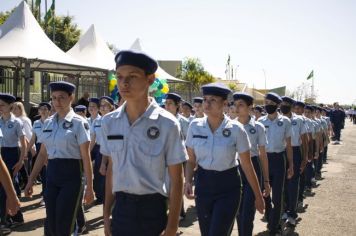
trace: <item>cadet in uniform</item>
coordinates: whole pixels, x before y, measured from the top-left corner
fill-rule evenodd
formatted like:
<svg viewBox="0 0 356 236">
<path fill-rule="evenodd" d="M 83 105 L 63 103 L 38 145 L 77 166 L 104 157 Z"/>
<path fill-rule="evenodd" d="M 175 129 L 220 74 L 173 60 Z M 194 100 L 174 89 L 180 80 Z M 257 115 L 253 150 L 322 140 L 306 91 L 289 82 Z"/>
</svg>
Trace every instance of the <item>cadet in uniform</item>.
<svg viewBox="0 0 356 236">
<path fill-rule="evenodd" d="M 235 106 L 239 122 L 244 125 L 244 128 L 248 135 L 251 145 L 250 154 L 252 163 L 260 185 L 264 190 L 263 194 L 266 198 L 270 193 L 269 177 L 268 168 L 268 162 L 265 148 L 267 141 L 264 126 L 259 122 L 254 120 L 250 115 L 254 99 L 251 95 L 244 93 L 233 93 L 234 105 Z M 237 219 L 239 235 L 252 236 L 253 230 L 253 223 L 256 211 L 255 206 L 255 198 L 252 190 L 240 165 L 239 164 L 239 169 L 242 179 L 243 185 L 242 194 L 242 198 Z M 263 175 L 264 182 L 262 185 L 262 173 Z"/>
<path fill-rule="evenodd" d="M 272 196 L 273 208 L 271 208 L 271 197 L 266 197 L 266 218 L 268 222 L 268 228 L 270 231 L 270 235 L 275 235 L 281 232 L 280 220 L 281 218 L 284 187 L 286 167 L 286 159 L 285 154 L 287 154 L 288 164 L 288 168 L 287 175 L 289 180 L 293 175 L 293 152 L 291 144 L 291 123 L 289 118 L 278 114 L 277 109 L 279 105 L 282 101 L 279 95 L 271 92 L 265 95 L 265 109 L 268 115 L 262 117 L 258 120 L 266 127 L 267 141 L 266 149 L 267 153 L 270 179 L 272 190 Z"/>
<path fill-rule="evenodd" d="M 86 116 L 87 115 L 86 110 L 87 109 L 86 106 L 82 105 L 77 105 L 76 107 L 75 105 L 74 111 L 75 113 L 81 116 L 86 119 L 87 119 Z"/>
<path fill-rule="evenodd" d="M 255 120 L 257 120 L 261 117 L 263 116 L 263 107 L 261 106 L 255 106 L 254 111 Z"/>
<path fill-rule="evenodd" d="M 182 116 L 186 118 L 189 122 L 189 123 L 195 118 L 192 115 L 192 111 L 193 107 L 192 106 L 189 102 L 185 101 L 182 101 L 181 106 Z"/>
<path fill-rule="evenodd" d="M 18 194 L 20 190 L 19 186 L 15 179 L 19 171 L 23 166 L 25 158 L 27 154 L 26 149 L 27 148 L 25 138 L 25 134 L 23 128 L 23 123 L 11 113 L 11 104 L 15 102 L 15 97 L 11 95 L 7 94 L 0 93 L 0 128 L 2 132 L 3 137 L 1 140 L 1 156 L 14 182 L 14 186 Z M 5 192 L 2 186 L 0 186 L 0 219 L 2 225 L 10 225 L 14 226 L 18 224 L 22 224 L 24 221 L 21 211 L 18 211 L 18 213 L 10 219 L 7 219 L 6 206 L 6 201 L 7 197 Z M 21 147 L 19 149 L 19 142 Z"/>
<path fill-rule="evenodd" d="M 165 109 L 171 113 L 178 119 L 180 126 L 182 132 L 184 136 L 184 140 L 187 136 L 187 133 L 190 121 L 179 113 L 179 108 L 181 100 L 181 96 L 175 93 L 169 93 L 166 95 L 165 108 Z"/>
<path fill-rule="evenodd" d="M 307 157 L 306 153 L 302 153 L 302 144 L 307 142 L 307 130 L 305 125 L 301 116 L 292 113 L 292 108 L 296 101 L 290 97 L 284 96 L 282 98 L 282 102 L 280 107 L 282 114 L 290 119 L 292 125 L 291 132 L 291 142 L 293 150 L 293 161 L 294 173 L 293 177 L 287 180 L 286 187 L 286 207 L 285 212 L 282 217 L 282 220 L 286 220 L 286 224 L 287 223 L 295 227 L 296 225 L 297 211 L 296 213 L 297 208 L 299 189 L 300 176 L 302 163 L 306 163 Z"/>
<path fill-rule="evenodd" d="M 327 147 L 328 143 L 327 144 L 328 138 L 327 140 L 328 134 L 328 125 L 325 119 L 321 117 L 322 108 L 318 106 L 316 106 L 316 120 L 317 118 L 320 122 L 321 128 L 321 142 L 319 156 L 317 160 L 316 166 L 316 180 L 321 180 L 321 170 L 323 166 L 324 154 L 325 147 Z"/>
<path fill-rule="evenodd" d="M 193 117 L 195 117 L 192 119 L 199 118 L 205 117 L 205 116 L 203 108 L 203 98 L 201 97 L 194 97 L 193 100 L 193 108 L 195 113 Z"/>
<path fill-rule="evenodd" d="M 326 139 L 326 144 L 324 150 L 323 163 L 326 163 L 327 159 L 328 145 L 330 142 L 330 135 L 332 127 L 331 124 L 330 117 L 327 116 L 328 112 L 328 110 L 326 109 L 322 109 L 321 117 L 326 121 L 327 125 Z"/>
<path fill-rule="evenodd" d="M 26 196 L 31 196 L 33 182 L 45 163 L 46 157 L 48 154 L 47 177 L 47 182 L 45 198 L 47 216 L 46 221 L 45 234 L 58 236 L 61 235 L 66 236 L 70 235 L 73 231 L 78 209 L 81 204 L 83 191 L 82 174 L 82 170 L 84 170 L 86 181 L 86 188 L 84 198 L 85 203 L 90 204 L 93 200 L 92 175 L 92 169 L 89 150 L 90 135 L 89 132 L 89 125 L 86 119 L 74 113 L 71 107 L 74 97 L 75 86 L 67 82 L 62 81 L 58 82 L 53 82 L 49 84 L 52 100 L 52 104 L 57 112 L 44 122 L 42 133 L 39 137 L 42 144 L 36 163 L 25 190 Z"/>
<path fill-rule="evenodd" d="M 41 133 L 42 134 L 43 127 L 45 120 L 49 117 L 50 109 L 51 111 L 51 106 L 48 102 L 43 102 L 39 104 L 39 109 L 38 109 L 40 117 L 41 118 L 35 121 L 34 121 L 32 129 L 32 136 L 28 146 L 28 152 L 29 152 L 31 148 L 35 143 L 36 149 L 36 155 L 34 158 L 33 165 L 34 167 L 35 161 L 40 151 L 41 143 L 39 142 L 40 138 Z M 42 194 L 44 197 L 46 186 L 46 168 L 44 165 L 40 173 L 42 184 Z"/>
<path fill-rule="evenodd" d="M 229 118 L 233 120 L 237 118 L 237 112 L 235 107 L 234 102 L 230 102 L 229 105 L 229 110 L 228 114 Z"/>
<path fill-rule="evenodd" d="M 128 236 L 135 235 L 156 236 L 165 231 L 165 235 L 175 235 L 178 228 L 178 220 L 182 202 L 183 163 L 188 159 L 178 120 L 170 113 L 162 109 L 153 99 L 148 97 L 148 89 L 155 79 L 154 74 L 158 67 L 155 60 L 143 53 L 131 51 L 121 51 L 115 57 L 118 86 L 121 95 L 126 101 L 121 107 L 103 117 L 101 124 L 103 139 L 101 146 L 102 154 L 110 157 L 106 177 L 106 188 L 104 210 L 105 235 L 110 234 L 110 216 L 114 200 L 116 200 L 115 206 L 112 212 L 112 235 Z M 165 181 L 169 174 L 170 189 L 166 189 Z M 167 197 L 169 197 L 169 215 L 167 219 Z"/>
<path fill-rule="evenodd" d="M 242 125 L 236 121 L 233 121 L 223 114 L 223 109 L 227 104 L 227 96 L 231 91 L 225 85 L 217 83 L 213 83 L 202 86 L 202 90 L 204 98 L 203 104 L 207 117 L 194 119 L 190 125 L 186 142 L 189 158 L 186 168 L 186 173 L 185 194 L 187 198 L 196 200 L 196 205 L 200 229 L 202 236 L 225 235 L 230 235 L 239 206 L 241 198 L 241 181 L 238 169 L 237 153 L 239 154 L 242 168 L 253 191 L 256 199 L 256 207 L 258 211 L 262 213 L 264 209 L 264 204 L 262 195 L 256 175 L 251 162 L 250 153 L 250 145 L 248 136 Z M 193 175 L 197 164 L 196 179 L 195 197 L 192 188 Z"/>
</svg>

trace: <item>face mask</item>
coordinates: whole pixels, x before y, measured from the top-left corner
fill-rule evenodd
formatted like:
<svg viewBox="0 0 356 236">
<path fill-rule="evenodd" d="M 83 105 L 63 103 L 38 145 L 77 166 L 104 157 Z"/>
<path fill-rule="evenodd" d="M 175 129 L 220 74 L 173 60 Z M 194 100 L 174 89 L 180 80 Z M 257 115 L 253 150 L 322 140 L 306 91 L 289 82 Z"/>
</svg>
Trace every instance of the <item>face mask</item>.
<svg viewBox="0 0 356 236">
<path fill-rule="evenodd" d="M 277 109 L 277 105 L 265 105 L 265 109 L 268 114 L 273 114 Z"/>
<path fill-rule="evenodd" d="M 280 108 L 282 113 L 284 114 L 288 114 L 291 110 L 291 107 L 287 105 L 282 105 Z"/>
</svg>

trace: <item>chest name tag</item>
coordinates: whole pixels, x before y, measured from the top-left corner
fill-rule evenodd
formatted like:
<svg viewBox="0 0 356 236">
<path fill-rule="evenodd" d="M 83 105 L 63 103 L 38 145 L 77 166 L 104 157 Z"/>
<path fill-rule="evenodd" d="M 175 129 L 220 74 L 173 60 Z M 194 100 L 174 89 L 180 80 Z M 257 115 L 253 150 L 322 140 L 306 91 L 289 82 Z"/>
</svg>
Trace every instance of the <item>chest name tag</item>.
<svg viewBox="0 0 356 236">
<path fill-rule="evenodd" d="M 194 138 L 207 139 L 208 137 L 209 136 L 197 135 L 193 135 L 193 139 Z"/>
<path fill-rule="evenodd" d="M 43 130 L 43 134 L 44 133 L 52 132 L 52 130 Z"/>
<path fill-rule="evenodd" d="M 109 140 L 123 140 L 124 138 L 124 136 L 122 135 L 108 135 L 107 138 Z"/>
</svg>

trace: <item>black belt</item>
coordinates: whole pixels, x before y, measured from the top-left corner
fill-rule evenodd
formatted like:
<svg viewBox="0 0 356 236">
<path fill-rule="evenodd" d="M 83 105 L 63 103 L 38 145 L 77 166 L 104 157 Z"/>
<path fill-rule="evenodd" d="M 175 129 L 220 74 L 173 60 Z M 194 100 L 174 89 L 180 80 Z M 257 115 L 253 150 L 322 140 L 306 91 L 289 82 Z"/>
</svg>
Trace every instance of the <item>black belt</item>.
<svg viewBox="0 0 356 236">
<path fill-rule="evenodd" d="M 121 192 L 116 192 L 116 197 L 125 199 L 135 201 L 142 201 L 159 200 L 165 200 L 168 198 L 158 193 L 151 194 L 147 194 L 141 195 L 127 193 L 120 191 Z"/>
</svg>

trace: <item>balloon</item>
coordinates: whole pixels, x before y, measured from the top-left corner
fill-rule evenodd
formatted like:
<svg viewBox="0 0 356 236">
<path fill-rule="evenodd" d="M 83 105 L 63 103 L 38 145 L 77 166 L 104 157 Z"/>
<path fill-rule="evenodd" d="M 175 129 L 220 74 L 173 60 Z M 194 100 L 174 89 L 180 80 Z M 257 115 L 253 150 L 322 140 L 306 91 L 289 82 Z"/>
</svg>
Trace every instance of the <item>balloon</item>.
<svg viewBox="0 0 356 236">
<path fill-rule="evenodd" d="M 162 97 L 155 97 L 156 102 L 159 104 L 163 103 L 162 102 Z"/>
<path fill-rule="evenodd" d="M 155 98 L 160 97 L 162 96 L 162 92 L 159 90 L 157 90 L 154 94 L 154 96 Z"/>
<path fill-rule="evenodd" d="M 170 91 L 169 90 L 168 84 L 165 84 L 161 90 L 162 93 L 166 94 Z"/>
<path fill-rule="evenodd" d="M 117 80 L 115 79 L 113 79 L 109 81 L 109 91 L 112 92 L 117 84 Z"/>
</svg>

